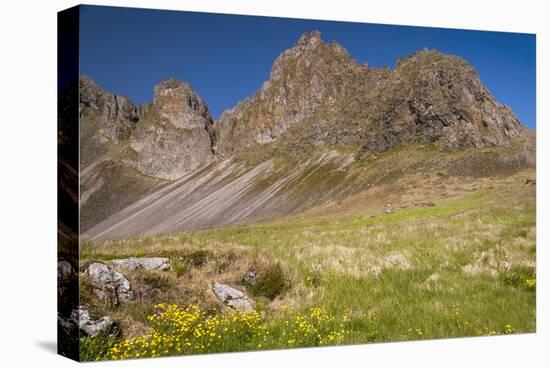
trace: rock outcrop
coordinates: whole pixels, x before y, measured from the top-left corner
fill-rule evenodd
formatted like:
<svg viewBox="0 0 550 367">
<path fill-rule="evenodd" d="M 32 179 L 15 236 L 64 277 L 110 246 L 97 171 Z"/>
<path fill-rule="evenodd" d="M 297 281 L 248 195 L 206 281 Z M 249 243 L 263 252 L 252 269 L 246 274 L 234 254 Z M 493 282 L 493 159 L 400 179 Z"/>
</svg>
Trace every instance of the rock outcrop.
<svg viewBox="0 0 550 367">
<path fill-rule="evenodd" d="M 153 102 L 136 107 L 127 97 L 105 91 L 89 78 L 82 75 L 78 80 L 79 93 L 80 129 L 80 178 L 81 229 L 85 230 L 114 213 L 138 200 L 146 194 L 166 184 L 166 180 L 175 180 L 186 174 L 214 161 L 213 145 L 215 140 L 212 118 L 204 101 L 187 83 L 171 79 L 163 82 L 155 87 L 155 97 Z"/>
<path fill-rule="evenodd" d="M 156 257 L 154 258 L 132 258 L 111 260 L 110 263 L 118 267 L 130 270 L 139 270 L 137 269 L 152 270 L 167 271 L 171 270 L 170 262 L 168 258 Z"/>
<path fill-rule="evenodd" d="M 136 122 L 139 120 L 139 110 L 128 97 L 107 92 L 96 85 L 94 81 L 84 75 L 80 79 L 80 111 L 81 117 L 86 116 L 92 116 L 101 122 L 101 129 L 100 133 L 108 137 L 115 144 L 129 137 L 135 127 Z"/>
<path fill-rule="evenodd" d="M 225 284 L 214 283 L 212 290 L 221 303 L 232 309 L 243 312 L 252 310 L 254 308 L 251 300 L 242 292 Z"/>
<path fill-rule="evenodd" d="M 423 50 L 407 58 L 398 61 L 396 68 L 382 84 L 369 103 L 372 107 L 368 111 L 373 121 L 374 128 L 366 140 L 364 148 L 370 151 L 383 151 L 413 140 L 437 142 L 445 148 L 452 149 L 503 144 L 506 140 L 516 136 L 521 132 L 521 126 L 517 117 L 508 106 L 500 105 L 481 82 L 475 70 L 465 61 L 459 57 L 446 55 L 436 51 Z"/>
<path fill-rule="evenodd" d="M 206 104 L 198 94 L 185 82 L 171 79 L 161 83 L 154 88 L 154 100 L 149 110 L 144 115 L 132 136 L 130 145 L 131 151 L 124 157 L 123 162 L 146 175 L 171 180 L 177 179 L 189 172 L 197 169 L 214 161 L 213 145 L 214 139 L 213 121 Z"/>
<path fill-rule="evenodd" d="M 353 60 L 345 49 L 336 43 L 325 44 L 317 31 L 302 36 L 294 47 L 282 53 L 275 62 L 269 79 L 254 96 L 240 103 L 234 108 L 223 113 L 216 127 L 219 138 L 218 150 L 225 157 L 251 147 L 276 142 L 278 151 L 295 155 L 309 149 L 340 145 L 359 147 L 368 152 L 381 152 L 411 141 L 434 142 L 447 149 L 499 145 L 521 133 L 522 127 L 509 107 L 499 104 L 483 85 L 474 69 L 461 58 L 442 54 L 436 51 L 423 50 L 398 61 L 395 70 L 368 67 Z"/>
<path fill-rule="evenodd" d="M 96 288 L 94 290 L 95 295 L 100 299 L 105 299 L 112 305 L 126 304 L 134 301 L 134 295 L 130 283 L 126 277 L 117 271 L 111 269 L 106 265 L 102 263 L 91 263 L 84 272 L 90 279 Z"/>
<path fill-rule="evenodd" d="M 346 84 L 340 81 L 351 78 L 354 73 L 362 71 L 346 50 L 337 43 L 325 44 L 321 38 L 320 31 L 303 34 L 294 47 L 282 53 L 273 64 L 269 80 L 265 82 L 255 95 L 241 102 L 234 108 L 223 113 L 217 125 L 220 140 L 217 149 L 225 158 L 251 145 L 269 143 L 275 140 L 290 126 L 312 116 L 319 107 L 330 108 L 343 93 Z"/>
<path fill-rule="evenodd" d="M 115 322 L 112 318 L 108 316 L 104 316 L 98 319 L 94 320 L 90 317 L 89 311 L 84 307 L 82 306 L 73 311 L 72 319 L 78 322 L 77 324 L 82 336 L 87 336 L 94 337 L 100 334 L 107 334 L 113 331 L 116 326 Z"/>
</svg>

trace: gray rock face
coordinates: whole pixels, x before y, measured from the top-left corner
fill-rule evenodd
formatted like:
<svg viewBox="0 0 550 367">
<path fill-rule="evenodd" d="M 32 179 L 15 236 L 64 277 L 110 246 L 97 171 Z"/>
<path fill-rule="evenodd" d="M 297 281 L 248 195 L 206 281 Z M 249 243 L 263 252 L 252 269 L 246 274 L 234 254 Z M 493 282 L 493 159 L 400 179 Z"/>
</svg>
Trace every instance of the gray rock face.
<svg viewBox="0 0 550 367">
<path fill-rule="evenodd" d="M 273 64 L 269 80 L 265 82 L 255 95 L 241 102 L 234 108 L 223 113 L 217 125 L 219 135 L 217 151 L 226 157 L 252 145 L 269 143 L 275 140 L 290 126 L 310 116 L 322 105 L 328 108 L 343 91 L 343 84 L 335 82 L 342 72 L 346 69 L 358 66 L 345 49 L 336 43 L 328 44 L 324 43 L 319 32 L 315 31 L 303 35 L 294 47 L 282 53 Z"/>
<path fill-rule="evenodd" d="M 101 299 L 107 299 L 111 305 L 127 304 L 133 301 L 134 297 L 130 282 L 120 273 L 110 269 L 107 265 L 100 263 L 91 263 L 84 273 L 90 278 L 96 287 L 95 292 L 96 296 Z"/>
<path fill-rule="evenodd" d="M 212 123 L 210 114 L 207 105 L 188 83 L 174 79 L 169 79 L 154 87 L 154 99 L 151 111 L 157 115 L 158 121 L 163 122 L 167 122 L 178 128 L 185 129 L 193 129 L 197 128 L 207 130 L 207 125 Z"/>
<path fill-rule="evenodd" d="M 217 298 L 225 305 L 231 308 L 241 312 L 253 310 L 253 305 L 251 300 L 242 292 L 227 285 L 215 282 L 212 289 Z"/>
<path fill-rule="evenodd" d="M 128 97 L 106 92 L 99 87 L 89 78 L 84 76 L 80 78 L 80 112 L 81 116 L 92 116 L 98 120 L 101 125 L 99 133 L 104 136 L 110 139 L 114 144 L 118 144 L 122 140 L 128 138 L 132 132 L 139 117 L 139 109 L 132 103 Z"/>
<path fill-rule="evenodd" d="M 110 263 L 119 267 L 131 270 L 141 269 L 150 270 L 154 270 L 167 271 L 171 270 L 170 262 L 168 258 L 157 257 L 155 258 L 134 258 L 120 259 L 112 260 Z"/>
<path fill-rule="evenodd" d="M 121 160 L 125 165 L 137 170 L 145 175 L 163 179 L 174 180 L 187 173 L 214 161 L 213 145 L 215 138 L 212 118 L 204 101 L 186 82 L 170 79 L 161 83 L 154 88 L 154 102 L 137 107 L 126 97 L 104 91 L 89 78 L 82 76 L 80 80 L 81 152 L 81 165 L 85 167 L 97 163 L 97 158 L 108 159 L 120 152 L 112 152 L 112 146 L 122 144 L 131 149 L 116 149 L 125 152 L 121 156 Z"/>
<path fill-rule="evenodd" d="M 207 106 L 198 94 L 194 92 L 190 85 L 182 81 L 170 79 L 155 87 L 154 100 L 149 112 L 146 112 L 132 136 L 130 147 L 133 151 L 123 159 L 124 163 L 149 176 L 172 180 L 179 178 L 186 173 L 197 169 L 214 161 L 213 144 L 215 138 L 212 119 Z"/>
</svg>

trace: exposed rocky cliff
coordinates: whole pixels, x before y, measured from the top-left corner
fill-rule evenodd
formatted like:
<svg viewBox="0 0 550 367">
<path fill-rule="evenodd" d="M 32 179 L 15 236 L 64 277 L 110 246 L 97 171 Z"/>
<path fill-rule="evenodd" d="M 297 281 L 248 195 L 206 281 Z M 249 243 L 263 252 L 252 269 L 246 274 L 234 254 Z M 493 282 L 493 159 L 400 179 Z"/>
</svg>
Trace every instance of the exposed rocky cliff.
<svg viewBox="0 0 550 367">
<path fill-rule="evenodd" d="M 223 113 L 217 125 L 219 132 L 219 140 L 218 151 L 225 157 L 252 145 L 269 143 L 277 139 L 288 127 L 313 115 L 321 106 L 328 109 L 333 108 L 339 96 L 343 95 L 347 79 L 355 79 L 357 75 L 366 72 L 351 57 L 347 51 L 337 43 L 326 44 L 322 41 L 319 31 L 303 34 L 294 47 L 282 53 L 273 65 L 269 79 L 254 96 L 243 101 L 234 108 Z"/>
<path fill-rule="evenodd" d="M 302 36 L 294 47 L 282 53 L 274 63 L 270 78 L 256 94 L 222 115 L 217 126 L 220 144 L 219 151 L 225 156 L 262 144 L 273 143 L 271 149 L 295 155 L 313 148 L 341 145 L 352 146 L 371 152 L 381 152 L 411 141 L 432 142 L 449 149 L 498 145 L 520 133 L 522 129 L 518 119 L 508 107 L 498 103 L 481 82 L 475 70 L 463 59 L 433 51 L 424 50 L 399 60 L 394 70 L 374 68 L 358 63 L 350 57 L 346 50 L 336 43 L 326 44 L 317 31 Z"/>
<path fill-rule="evenodd" d="M 153 190 L 163 186 L 167 180 L 175 180 L 186 174 L 214 161 L 213 144 L 215 139 L 212 119 L 206 104 L 198 94 L 185 82 L 172 79 L 162 82 L 154 88 L 154 99 L 152 103 L 137 106 L 127 97 L 105 91 L 89 78 L 83 75 L 79 80 L 80 140 L 80 186 L 81 228 L 85 230 L 99 221 L 129 205 Z"/>
<path fill-rule="evenodd" d="M 142 117 L 130 139 L 130 149 L 124 157 L 123 162 L 146 175 L 171 180 L 177 179 L 187 173 L 214 161 L 213 146 L 214 138 L 213 121 L 206 104 L 198 94 L 185 82 L 171 79 L 161 83 L 154 88 L 154 100 L 151 106 L 146 107 Z"/>
</svg>

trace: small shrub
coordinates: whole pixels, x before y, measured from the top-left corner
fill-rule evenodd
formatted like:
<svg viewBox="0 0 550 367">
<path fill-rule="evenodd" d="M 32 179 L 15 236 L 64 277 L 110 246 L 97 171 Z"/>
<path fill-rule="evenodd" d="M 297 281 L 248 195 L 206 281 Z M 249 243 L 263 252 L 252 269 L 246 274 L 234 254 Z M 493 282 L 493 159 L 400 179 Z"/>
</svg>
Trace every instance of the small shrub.
<svg viewBox="0 0 550 367">
<path fill-rule="evenodd" d="M 290 288 L 290 283 L 280 263 L 277 263 L 268 267 L 262 272 L 260 272 L 254 284 L 250 285 L 250 292 L 254 295 L 268 298 L 272 300 L 286 291 Z"/>
<path fill-rule="evenodd" d="M 199 267 L 204 265 L 208 263 L 208 252 L 204 250 L 199 250 L 191 253 L 189 256 L 190 261 L 193 266 Z"/>
<path fill-rule="evenodd" d="M 172 260 L 171 263 L 172 268 L 178 278 L 185 274 L 190 270 L 189 267 L 188 263 L 178 260 Z"/>
</svg>

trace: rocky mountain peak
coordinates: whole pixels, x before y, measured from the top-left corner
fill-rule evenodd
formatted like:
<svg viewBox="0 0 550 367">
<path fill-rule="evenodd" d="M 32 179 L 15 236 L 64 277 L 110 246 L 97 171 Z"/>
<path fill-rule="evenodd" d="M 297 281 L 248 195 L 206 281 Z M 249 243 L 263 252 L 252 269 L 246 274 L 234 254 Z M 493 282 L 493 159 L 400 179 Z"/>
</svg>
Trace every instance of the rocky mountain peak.
<svg viewBox="0 0 550 367">
<path fill-rule="evenodd" d="M 314 31 L 301 36 L 295 46 L 281 53 L 273 65 L 270 78 L 256 94 L 222 115 L 218 125 L 221 143 L 219 150 L 226 155 L 276 141 L 278 151 L 293 152 L 336 145 L 360 147 L 367 152 L 381 152 L 411 141 L 432 142 L 449 149 L 503 144 L 507 140 L 521 133 L 522 127 L 516 115 L 506 106 L 499 104 L 483 84 L 474 68 L 460 57 L 444 54 L 438 51 L 425 49 L 398 60 L 395 69 L 380 69 L 358 64 L 343 47 L 335 42 L 328 44 L 322 40 L 320 32 Z"/>
<path fill-rule="evenodd" d="M 262 144 L 274 141 L 290 126 L 314 113 L 317 108 L 322 105 L 326 107 L 332 105 L 345 89 L 346 78 L 342 78 L 343 74 L 348 74 L 359 66 L 346 50 L 336 43 L 327 44 L 322 39 L 319 31 L 312 31 L 301 36 L 295 46 L 281 53 L 274 62 L 269 78 L 255 95 L 241 102 L 234 108 L 223 113 L 217 126 L 220 137 L 219 152 L 224 156 L 228 156 L 239 150 L 258 143 Z"/>
<path fill-rule="evenodd" d="M 85 116 L 94 121 L 101 126 L 99 133 L 105 138 L 109 139 L 113 144 L 117 144 L 121 141 L 129 137 L 135 126 L 139 118 L 139 112 L 137 108 L 128 97 L 108 92 L 99 87 L 93 80 L 86 76 L 80 76 L 79 81 L 80 117 Z"/>
<path fill-rule="evenodd" d="M 128 165 L 149 176 L 172 180 L 211 162 L 214 160 L 213 146 L 215 138 L 212 118 L 207 105 L 199 95 L 194 91 L 189 83 L 174 79 L 168 79 L 154 87 L 154 99 L 150 108 L 145 108 L 143 117 L 131 138 L 130 146 L 131 152 L 125 157 L 124 162 Z"/>
<path fill-rule="evenodd" d="M 206 122 L 212 124 L 212 118 L 209 112 L 206 104 L 198 94 L 192 89 L 191 85 L 186 82 L 178 80 L 172 78 L 164 81 L 154 87 L 154 98 L 152 110 L 157 116 L 160 121 L 169 123 L 178 128 L 188 129 L 192 129 L 200 126 L 204 127 Z"/>
<path fill-rule="evenodd" d="M 325 43 L 321 37 L 321 33 L 317 30 L 308 33 L 304 33 L 293 47 L 281 53 L 273 64 L 271 73 L 270 80 L 278 80 L 286 74 L 291 78 L 293 74 L 314 73 L 320 74 L 329 72 L 328 68 L 337 68 L 343 64 L 347 64 L 353 61 L 350 55 L 342 46 L 335 42 L 329 44 Z M 301 75 L 295 75 L 299 79 Z"/>
<path fill-rule="evenodd" d="M 516 115 L 507 107 L 498 103 L 487 88 L 483 84 L 474 68 L 463 59 L 457 56 L 447 55 L 437 51 L 424 49 L 398 61 L 395 69 L 374 98 L 371 116 L 377 123 L 377 128 L 383 128 L 383 132 L 366 143 L 366 149 L 384 150 L 410 140 L 431 141 L 450 149 L 466 147 L 481 147 L 489 145 L 499 145 L 521 132 L 521 125 Z M 380 145 L 380 140 L 388 143 Z"/>
<path fill-rule="evenodd" d="M 342 46 L 335 42 L 325 43 L 317 30 L 302 35 L 293 47 L 281 53 L 273 63 L 270 77 L 255 94 L 223 113 L 215 127 L 207 105 L 188 83 L 174 78 L 163 81 L 154 87 L 153 103 L 136 108 L 127 97 L 105 92 L 86 76 L 80 78 L 80 96 L 81 116 L 86 116 L 99 123 L 99 135 L 117 144 L 124 139 L 129 141 L 129 151 L 124 154 L 124 163 L 149 176 L 174 179 L 214 161 L 217 157 L 228 158 L 242 151 L 272 143 L 279 152 L 299 152 L 338 145 L 353 147 L 368 152 L 380 152 L 412 141 L 433 142 L 450 149 L 502 144 L 522 132 L 521 124 L 509 107 L 499 104 L 482 83 L 474 68 L 461 58 L 425 49 L 398 60 L 394 69 L 378 69 L 356 62 Z M 96 146 L 106 145 L 98 137 Z"/>
<path fill-rule="evenodd" d="M 323 43 L 322 36 L 321 38 L 321 33 L 319 30 L 315 30 L 310 32 L 305 33 L 301 36 L 296 44 L 297 47 L 303 47 L 301 48 L 310 47 L 314 47 L 319 44 Z"/>
</svg>

